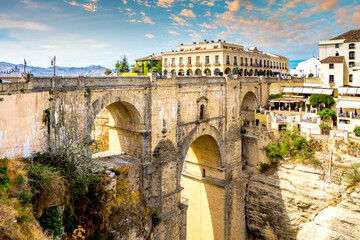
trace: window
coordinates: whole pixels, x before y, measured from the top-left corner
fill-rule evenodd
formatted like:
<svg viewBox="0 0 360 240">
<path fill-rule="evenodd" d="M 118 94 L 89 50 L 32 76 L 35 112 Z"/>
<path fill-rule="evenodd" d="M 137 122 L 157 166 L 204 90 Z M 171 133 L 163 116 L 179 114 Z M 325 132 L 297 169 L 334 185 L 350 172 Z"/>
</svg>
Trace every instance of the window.
<svg viewBox="0 0 360 240">
<path fill-rule="evenodd" d="M 206 172 L 204 168 L 202 170 L 202 178 L 205 178 L 206 176 Z"/>
<path fill-rule="evenodd" d="M 332 63 L 329 64 L 329 69 L 334 69 L 334 64 Z"/>
<path fill-rule="evenodd" d="M 329 75 L 329 83 L 334 83 L 334 75 Z"/>
<path fill-rule="evenodd" d="M 256 67 L 258 64 L 258 60 L 256 58 L 255 61 Z"/>
<path fill-rule="evenodd" d="M 180 57 L 179 62 L 180 65 L 183 65 L 183 57 Z"/>
<path fill-rule="evenodd" d="M 175 66 L 175 58 L 172 58 L 172 66 Z"/>
<path fill-rule="evenodd" d="M 354 43 L 350 43 L 349 45 L 349 49 L 355 49 L 355 44 Z"/>
<path fill-rule="evenodd" d="M 165 58 L 164 61 L 164 65 L 167 65 L 168 63 L 168 58 Z"/>
<path fill-rule="evenodd" d="M 253 59 L 251 57 L 250 62 L 250 66 L 254 65 L 253 64 Z"/>
<path fill-rule="evenodd" d="M 205 63 L 208 64 L 209 64 L 209 56 L 206 56 L 205 59 Z"/>
<path fill-rule="evenodd" d="M 246 67 L 248 63 L 248 59 L 246 58 L 245 58 L 245 65 Z"/>
<path fill-rule="evenodd" d="M 339 56 L 339 54 L 340 53 L 336 52 L 335 56 Z"/>
<path fill-rule="evenodd" d="M 216 55 L 215 58 L 215 64 L 219 64 L 219 55 Z"/>
<path fill-rule="evenodd" d="M 238 57 L 234 56 L 234 65 L 237 65 L 237 58 Z"/>
<path fill-rule="evenodd" d="M 339 44 L 335 44 L 335 48 L 339 48 Z"/>
<path fill-rule="evenodd" d="M 355 67 L 355 62 L 349 62 L 349 68 L 351 68 Z"/>
<path fill-rule="evenodd" d="M 226 57 L 226 64 L 228 64 L 229 66 L 230 62 L 230 56 L 228 54 Z"/>
<path fill-rule="evenodd" d="M 200 107 L 200 114 L 199 118 L 200 120 L 204 120 L 205 118 L 205 106 L 202 104 Z"/>
<path fill-rule="evenodd" d="M 200 65 L 200 56 L 197 56 L 196 59 L 196 64 L 199 65 Z"/>
<path fill-rule="evenodd" d="M 349 52 L 349 59 L 355 59 L 355 53 L 356 52 L 353 51 Z"/>
<path fill-rule="evenodd" d="M 349 76 L 349 83 L 352 83 L 353 81 L 353 75 L 351 73 Z"/>
<path fill-rule="evenodd" d="M 191 65 L 191 57 L 188 57 L 188 65 Z"/>
</svg>

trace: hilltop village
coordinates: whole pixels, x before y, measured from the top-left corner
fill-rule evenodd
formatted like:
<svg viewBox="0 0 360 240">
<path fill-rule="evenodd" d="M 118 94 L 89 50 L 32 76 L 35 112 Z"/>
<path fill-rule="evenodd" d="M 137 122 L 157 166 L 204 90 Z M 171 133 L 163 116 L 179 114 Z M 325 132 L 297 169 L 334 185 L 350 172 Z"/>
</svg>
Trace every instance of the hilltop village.
<svg viewBox="0 0 360 240">
<path fill-rule="evenodd" d="M 287 57 L 261 51 L 256 47 L 248 48 L 222 40 L 197 42 L 187 45 L 181 44 L 173 51 L 137 59 L 132 73 L 108 72 L 103 76 L 37 76 L 24 72 L 21 77 L 0 75 L 0 239 L 188 239 L 192 240 L 265 239 L 358 239 L 360 235 L 360 149 L 360 46 L 360 30 L 353 30 L 319 43 L 319 58 L 312 58 L 298 65 L 296 69 L 290 71 L 290 62 Z"/>
</svg>

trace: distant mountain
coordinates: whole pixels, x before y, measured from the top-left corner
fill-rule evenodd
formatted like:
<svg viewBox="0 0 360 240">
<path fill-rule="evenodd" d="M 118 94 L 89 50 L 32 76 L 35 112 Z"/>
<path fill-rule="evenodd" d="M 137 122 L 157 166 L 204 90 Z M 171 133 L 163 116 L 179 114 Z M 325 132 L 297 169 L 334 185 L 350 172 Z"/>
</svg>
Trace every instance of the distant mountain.
<svg viewBox="0 0 360 240">
<path fill-rule="evenodd" d="M 98 66 L 93 65 L 86 67 L 64 67 L 56 66 L 56 75 L 59 76 L 99 76 L 104 75 L 106 68 L 98 65 Z M 15 64 L 4 62 L 0 62 L 0 76 L 20 76 L 24 69 L 24 64 Z M 27 66 L 26 71 L 35 75 L 36 76 L 53 76 L 53 67 L 43 68 L 39 67 Z"/>
</svg>

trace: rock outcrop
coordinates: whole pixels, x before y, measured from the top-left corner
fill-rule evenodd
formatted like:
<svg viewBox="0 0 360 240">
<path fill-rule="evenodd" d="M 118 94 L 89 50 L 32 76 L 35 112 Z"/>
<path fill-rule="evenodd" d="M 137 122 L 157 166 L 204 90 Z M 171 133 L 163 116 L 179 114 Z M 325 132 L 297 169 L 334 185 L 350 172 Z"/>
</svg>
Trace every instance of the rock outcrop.
<svg viewBox="0 0 360 240">
<path fill-rule="evenodd" d="M 267 175 L 261 173 L 256 169 L 251 170 L 247 192 L 246 205 L 247 225 L 251 236 L 255 239 L 296 239 L 297 234 L 304 224 L 313 220 L 320 211 L 337 202 L 343 190 L 340 186 L 333 184 L 329 184 L 323 181 L 324 174 L 323 170 L 300 164 L 291 164 L 288 163 L 280 165 L 277 170 L 271 174 Z"/>
<path fill-rule="evenodd" d="M 320 240 L 330 240 L 334 239 L 341 240 L 352 240 L 359 239 L 360 235 L 360 190 L 356 188 L 356 191 L 349 194 L 344 194 L 341 201 L 338 205 L 334 206 L 330 206 L 319 212 L 313 221 L 305 224 L 302 229 L 297 236 L 297 240 L 305 240 L 309 239 Z"/>
</svg>

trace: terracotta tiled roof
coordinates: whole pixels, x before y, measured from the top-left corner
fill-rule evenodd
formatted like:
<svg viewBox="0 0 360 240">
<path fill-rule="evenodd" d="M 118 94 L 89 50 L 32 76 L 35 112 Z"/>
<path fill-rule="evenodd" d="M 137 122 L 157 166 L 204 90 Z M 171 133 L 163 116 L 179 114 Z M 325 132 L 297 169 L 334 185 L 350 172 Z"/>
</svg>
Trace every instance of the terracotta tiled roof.
<svg viewBox="0 0 360 240">
<path fill-rule="evenodd" d="M 360 29 L 354 29 L 356 30 L 351 30 L 334 38 L 330 39 L 331 40 L 336 40 L 345 39 L 345 42 L 359 42 L 360 40 Z"/>
<path fill-rule="evenodd" d="M 331 56 L 329 57 L 328 57 L 320 61 L 322 63 L 343 63 L 345 60 L 344 56 Z"/>
<path fill-rule="evenodd" d="M 162 60 L 162 57 L 161 56 L 151 55 L 149 56 L 137 59 L 135 59 L 135 61 L 139 61 L 154 60 Z"/>
</svg>

